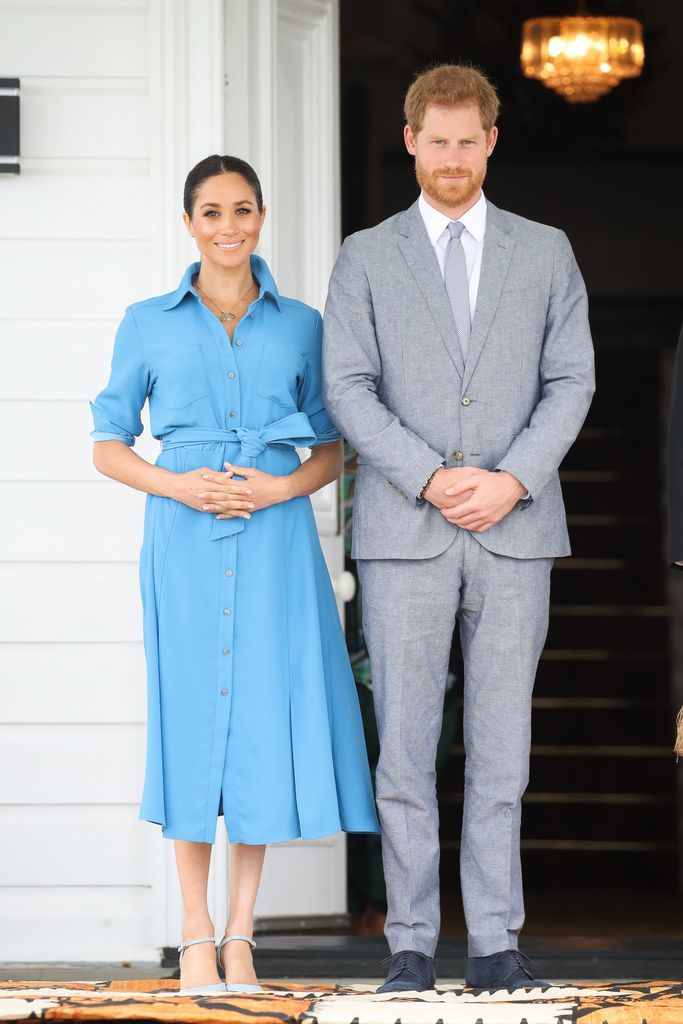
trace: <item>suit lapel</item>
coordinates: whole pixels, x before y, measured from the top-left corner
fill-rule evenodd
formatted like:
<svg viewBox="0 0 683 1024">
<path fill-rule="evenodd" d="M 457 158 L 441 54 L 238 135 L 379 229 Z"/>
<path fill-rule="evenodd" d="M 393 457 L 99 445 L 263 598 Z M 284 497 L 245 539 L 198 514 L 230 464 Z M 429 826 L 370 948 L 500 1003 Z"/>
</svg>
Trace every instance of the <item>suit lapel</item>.
<svg viewBox="0 0 683 1024">
<path fill-rule="evenodd" d="M 487 206 L 487 218 L 480 277 L 474 316 L 467 354 L 463 383 L 463 387 L 467 388 L 489 333 L 509 269 L 515 242 L 509 230 L 507 217 L 489 202 Z"/>
<path fill-rule="evenodd" d="M 400 230 L 402 235 L 399 241 L 399 247 L 425 300 L 446 348 L 460 376 L 463 377 L 465 369 L 450 304 L 436 258 L 417 204 L 416 203 L 405 212 Z"/>
</svg>

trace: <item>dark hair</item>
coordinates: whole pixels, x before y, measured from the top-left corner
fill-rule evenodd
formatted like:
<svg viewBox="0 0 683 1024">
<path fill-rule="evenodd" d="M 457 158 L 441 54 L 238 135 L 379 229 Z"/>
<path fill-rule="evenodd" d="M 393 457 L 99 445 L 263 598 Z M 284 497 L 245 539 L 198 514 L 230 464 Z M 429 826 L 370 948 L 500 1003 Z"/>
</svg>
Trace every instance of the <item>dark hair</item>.
<svg viewBox="0 0 683 1024">
<path fill-rule="evenodd" d="M 245 161 L 235 156 L 213 154 L 200 161 L 188 174 L 185 183 L 183 197 L 183 205 L 185 211 L 191 218 L 197 193 L 204 182 L 211 177 L 226 173 L 233 173 L 238 174 L 244 178 L 254 193 L 259 213 L 263 208 L 263 198 L 261 185 L 255 170 Z"/>
</svg>

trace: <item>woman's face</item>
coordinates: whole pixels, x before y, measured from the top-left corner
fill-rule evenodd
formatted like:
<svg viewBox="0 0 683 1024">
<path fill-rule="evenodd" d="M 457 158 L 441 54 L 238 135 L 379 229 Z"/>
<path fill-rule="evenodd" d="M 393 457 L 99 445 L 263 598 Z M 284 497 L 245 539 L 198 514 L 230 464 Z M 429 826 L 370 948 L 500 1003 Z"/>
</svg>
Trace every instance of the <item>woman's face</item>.
<svg viewBox="0 0 683 1024">
<path fill-rule="evenodd" d="M 187 229 L 195 239 L 203 258 L 217 268 L 234 269 L 242 265 L 256 248 L 265 216 L 265 207 L 259 212 L 253 190 L 245 179 L 238 173 L 224 173 L 207 178 L 197 191 L 191 218 L 184 212 L 184 219 Z"/>
</svg>

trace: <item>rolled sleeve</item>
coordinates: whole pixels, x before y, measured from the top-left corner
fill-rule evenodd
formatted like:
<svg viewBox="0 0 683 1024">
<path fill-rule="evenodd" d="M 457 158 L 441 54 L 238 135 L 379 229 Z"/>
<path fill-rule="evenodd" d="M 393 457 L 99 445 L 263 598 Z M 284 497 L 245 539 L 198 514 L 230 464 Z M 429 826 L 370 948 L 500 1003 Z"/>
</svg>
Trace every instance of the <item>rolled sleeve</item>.
<svg viewBox="0 0 683 1024">
<path fill-rule="evenodd" d="M 316 314 L 316 323 L 313 343 L 307 359 L 298 394 L 298 409 L 307 415 L 316 438 L 311 447 L 341 440 L 341 435 L 332 421 L 325 407 L 322 392 L 322 344 L 323 328 L 321 315 Z"/>
<path fill-rule="evenodd" d="M 90 404 L 95 428 L 90 435 L 93 441 L 120 441 L 129 446 L 134 445 L 136 437 L 141 435 L 143 426 L 140 413 L 151 390 L 151 374 L 148 362 L 143 352 L 133 311 L 128 309 L 117 331 L 108 384 Z"/>
</svg>

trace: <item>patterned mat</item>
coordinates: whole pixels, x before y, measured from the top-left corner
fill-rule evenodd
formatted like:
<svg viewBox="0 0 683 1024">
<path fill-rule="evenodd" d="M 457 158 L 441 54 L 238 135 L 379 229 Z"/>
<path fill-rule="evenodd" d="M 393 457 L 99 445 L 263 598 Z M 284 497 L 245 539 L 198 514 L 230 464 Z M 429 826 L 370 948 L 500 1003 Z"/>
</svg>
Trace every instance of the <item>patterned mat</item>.
<svg viewBox="0 0 683 1024">
<path fill-rule="evenodd" d="M 59 983 L 0 982 L 0 1021 L 122 1021 L 217 1022 L 221 1024 L 297 1024 L 683 1024 L 683 983 L 662 981 L 642 983 L 560 986 L 546 991 L 474 995 L 458 986 L 429 993 L 379 996 L 364 986 L 302 985 L 266 985 L 265 993 L 248 996 L 179 997 L 176 981 L 144 980 L 127 982 Z"/>
</svg>

